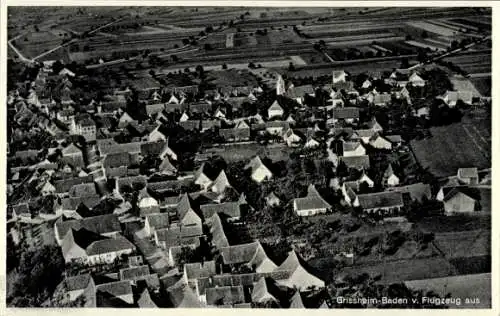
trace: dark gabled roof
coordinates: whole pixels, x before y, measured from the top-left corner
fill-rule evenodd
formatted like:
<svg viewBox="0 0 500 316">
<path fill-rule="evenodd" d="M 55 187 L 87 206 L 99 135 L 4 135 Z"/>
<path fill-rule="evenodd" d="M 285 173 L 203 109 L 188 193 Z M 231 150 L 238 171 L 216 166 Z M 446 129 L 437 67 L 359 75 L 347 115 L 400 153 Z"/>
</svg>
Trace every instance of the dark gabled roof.
<svg viewBox="0 0 500 316">
<path fill-rule="evenodd" d="M 62 239 L 71 228 L 76 229 L 84 228 L 89 231 L 93 232 L 97 234 L 103 234 L 108 233 L 117 232 L 121 231 L 120 223 L 116 215 L 112 214 L 103 215 L 85 218 L 80 220 L 73 220 L 67 221 L 57 222 L 55 227 L 58 232 L 58 234 Z"/>
<path fill-rule="evenodd" d="M 69 191 L 74 185 L 85 183 L 93 183 L 93 177 L 91 176 L 87 176 L 83 177 L 78 177 L 59 180 L 55 180 L 54 184 L 57 193 L 65 193 Z"/>
<path fill-rule="evenodd" d="M 141 150 L 141 154 L 144 156 L 150 155 L 155 156 L 161 154 L 166 143 L 167 142 L 160 141 L 158 142 L 154 142 L 142 143 L 140 146 Z"/>
<path fill-rule="evenodd" d="M 357 170 L 364 169 L 369 169 L 370 167 L 370 162 L 369 157 L 368 155 L 364 155 L 362 156 L 345 156 L 339 157 L 340 161 L 342 161 L 348 168 L 353 169 L 359 169 Z"/>
<path fill-rule="evenodd" d="M 66 210 L 75 210 L 79 207 L 78 206 L 82 204 L 89 209 L 93 208 L 99 204 L 101 200 L 100 196 L 96 194 L 97 195 L 92 195 L 80 197 L 75 197 L 63 198 L 61 201 L 61 207 Z"/>
<path fill-rule="evenodd" d="M 195 279 L 204 277 L 208 277 L 212 276 L 216 274 L 216 266 L 215 261 L 206 261 L 204 262 L 188 263 L 184 265 L 184 272 L 186 275 L 188 279 Z"/>
<path fill-rule="evenodd" d="M 175 287 L 168 290 L 168 295 L 173 306 L 177 308 L 198 308 L 202 307 L 196 294 L 189 286 L 185 285 L 180 287 Z"/>
<path fill-rule="evenodd" d="M 203 235 L 202 228 L 197 225 L 193 226 L 189 226 L 171 227 L 167 229 L 159 229 L 155 231 L 155 235 L 159 242 L 165 242 L 167 247 L 167 248 L 171 247 L 187 245 L 198 245 L 200 241 L 198 237 Z"/>
<path fill-rule="evenodd" d="M 269 301 L 273 301 L 280 305 L 282 304 L 282 300 L 286 297 L 286 293 L 280 289 L 276 281 L 269 277 L 261 277 L 254 285 L 252 292 L 252 297 L 251 295 L 252 302 L 257 303 L 257 302 L 261 303 Z"/>
<path fill-rule="evenodd" d="M 212 235 L 212 242 L 218 250 L 224 247 L 229 247 L 229 242 L 226 235 L 225 234 L 223 224 L 221 219 L 218 213 L 216 213 L 209 219 L 205 218 L 210 228 L 210 231 Z"/>
<path fill-rule="evenodd" d="M 227 287 L 220 287 L 208 288 L 206 291 L 206 297 L 207 305 L 231 305 L 239 303 L 245 303 L 245 296 L 243 286 L 229 286 Z"/>
<path fill-rule="evenodd" d="M 353 107 L 336 107 L 334 110 L 334 118 L 339 119 L 355 119 L 359 118 L 359 114 L 360 114 L 359 108 Z"/>
<path fill-rule="evenodd" d="M 177 205 L 177 212 L 180 220 L 181 219 L 182 220 L 190 210 L 193 210 L 191 203 L 191 200 L 188 194 L 187 193 L 183 193 L 185 194 L 181 195 L 180 199 Z"/>
<path fill-rule="evenodd" d="M 313 209 L 330 208 L 331 206 L 325 200 L 318 196 L 307 196 L 309 197 L 297 198 L 293 200 L 296 205 L 297 210 L 308 210 Z"/>
<path fill-rule="evenodd" d="M 87 183 L 77 184 L 71 187 L 70 191 L 69 192 L 70 196 L 75 197 L 93 196 L 97 195 L 97 191 L 94 182 L 90 183 Z"/>
<path fill-rule="evenodd" d="M 409 195 L 412 201 L 413 200 L 422 201 L 423 198 L 431 199 L 431 188 L 429 184 L 420 183 L 416 183 L 408 185 L 404 186 L 396 187 L 389 188 L 390 191 L 394 191 L 403 193 L 404 194 L 409 194 Z"/>
<path fill-rule="evenodd" d="M 65 236 L 61 244 L 61 249 L 64 259 L 69 254 L 75 245 L 79 247 L 84 250 L 88 248 L 92 243 L 102 240 L 107 239 L 107 238 L 95 233 L 82 228 L 76 229 L 71 228 Z"/>
<path fill-rule="evenodd" d="M 113 252 L 117 252 L 122 250 L 135 249 L 134 245 L 124 237 L 120 236 L 120 237 L 105 239 L 93 242 L 90 246 L 86 248 L 87 255 L 105 254 Z"/>
<path fill-rule="evenodd" d="M 305 307 L 300 291 L 297 290 L 290 300 L 290 304 L 289 308 L 293 309 L 298 308 L 305 308 Z"/>
<path fill-rule="evenodd" d="M 148 289 L 146 288 L 145 288 L 140 295 L 139 300 L 138 298 L 137 304 L 139 308 L 157 308 L 158 306 L 152 299 Z"/>
<path fill-rule="evenodd" d="M 82 290 L 86 288 L 92 280 L 92 276 L 88 273 L 84 274 L 82 274 L 70 277 L 68 277 L 64 280 L 67 292 L 68 291 Z"/>
<path fill-rule="evenodd" d="M 132 291 L 132 287 L 129 281 L 115 281 L 117 282 L 112 282 L 108 283 L 100 284 L 96 286 L 96 292 L 99 292 L 108 293 L 115 297 L 131 294 L 133 293 Z"/>
<path fill-rule="evenodd" d="M 237 218 L 241 217 L 241 211 L 239 202 L 224 202 L 226 203 L 214 204 L 209 204 L 201 205 L 200 208 L 204 218 L 207 219 L 211 217 L 216 213 L 225 215 L 231 218 Z"/>
<path fill-rule="evenodd" d="M 249 243 L 230 246 L 219 249 L 222 256 L 223 262 L 226 264 L 247 263 L 251 261 L 255 256 L 259 247 L 262 247 L 259 241 L 254 241 L 256 242 Z"/>
<path fill-rule="evenodd" d="M 104 168 L 111 168 L 124 167 L 129 166 L 131 162 L 131 158 L 129 153 L 127 152 L 122 152 L 120 153 L 115 153 L 107 154 L 104 159 L 103 164 Z"/>
<path fill-rule="evenodd" d="M 385 192 L 374 193 L 366 194 L 362 194 L 358 195 L 358 199 L 361 207 L 364 209 L 391 208 L 392 207 L 400 207 L 404 205 L 403 201 L 403 197 L 401 192 L 387 191 Z"/>
<path fill-rule="evenodd" d="M 464 178 L 478 178 L 478 169 L 476 168 L 459 168 L 457 172 L 458 176 Z"/>
<path fill-rule="evenodd" d="M 480 192 L 477 188 L 465 186 L 455 186 L 453 187 L 445 187 L 441 190 L 443 190 L 444 197 L 443 202 L 445 202 L 449 200 L 455 196 L 460 193 L 464 194 L 477 201 L 481 200 L 481 196 Z"/>
<path fill-rule="evenodd" d="M 149 267 L 148 265 L 141 265 L 141 266 L 122 269 L 120 269 L 120 280 L 134 280 L 141 279 L 146 276 L 150 274 Z"/>
<path fill-rule="evenodd" d="M 157 214 L 152 214 L 146 215 L 146 218 L 148 222 L 149 226 L 150 226 L 156 229 L 166 228 L 169 227 L 170 222 L 168 213 L 155 213 Z"/>
<path fill-rule="evenodd" d="M 250 132 L 250 128 L 229 128 L 227 129 L 219 129 L 219 136 L 223 137 L 225 140 L 236 139 L 245 139 L 250 138 L 251 133 Z"/>
</svg>

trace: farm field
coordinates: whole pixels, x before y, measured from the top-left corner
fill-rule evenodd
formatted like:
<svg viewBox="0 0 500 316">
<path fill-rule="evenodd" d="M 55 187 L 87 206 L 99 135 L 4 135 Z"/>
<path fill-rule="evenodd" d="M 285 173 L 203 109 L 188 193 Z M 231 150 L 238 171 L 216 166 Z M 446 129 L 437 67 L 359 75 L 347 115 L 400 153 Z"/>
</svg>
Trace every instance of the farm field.
<svg viewBox="0 0 500 316">
<path fill-rule="evenodd" d="M 366 273 L 374 277 L 381 276 L 379 283 L 385 284 L 389 284 L 412 280 L 416 280 L 449 276 L 458 274 L 458 271 L 445 259 L 436 256 L 431 258 L 416 259 L 393 261 L 384 262 L 382 261 L 377 264 L 357 265 L 343 269 L 341 273 L 353 276 L 359 275 Z"/>
<path fill-rule="evenodd" d="M 491 144 L 487 142 L 484 133 L 477 130 L 474 125 L 456 123 L 448 126 L 430 128 L 432 137 L 424 139 L 411 141 L 411 148 L 422 168 L 427 169 L 437 177 L 444 177 L 456 174 L 458 168 L 470 166 L 474 166 L 480 169 L 491 168 Z"/>
<path fill-rule="evenodd" d="M 440 233 L 455 232 L 463 231 L 482 230 L 491 230 L 491 216 L 475 216 L 457 215 L 455 216 L 439 216 L 427 217 L 420 220 L 416 223 L 417 227 L 422 230 L 426 232 Z"/>
<path fill-rule="evenodd" d="M 491 254 L 491 234 L 490 230 L 471 230 L 469 231 L 463 231 L 440 233 L 436 233 L 433 241 L 435 245 L 448 259 L 472 257 L 477 257 L 486 256 Z"/>
</svg>

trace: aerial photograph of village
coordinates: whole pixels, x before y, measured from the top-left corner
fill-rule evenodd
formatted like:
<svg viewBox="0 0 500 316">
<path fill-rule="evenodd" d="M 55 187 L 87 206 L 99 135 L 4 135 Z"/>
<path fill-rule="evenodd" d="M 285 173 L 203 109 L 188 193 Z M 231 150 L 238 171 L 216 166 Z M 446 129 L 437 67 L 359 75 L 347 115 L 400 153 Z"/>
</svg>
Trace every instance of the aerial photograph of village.
<svg viewBox="0 0 500 316">
<path fill-rule="evenodd" d="M 219 6 L 11 6 L 7 8 L 6 73 L 6 200 L 6 307 L 251 308 L 371 309 L 386 308 L 441 308 L 446 309 L 491 308 L 491 139 L 492 8 L 479 7 L 255 7 Z"/>
</svg>

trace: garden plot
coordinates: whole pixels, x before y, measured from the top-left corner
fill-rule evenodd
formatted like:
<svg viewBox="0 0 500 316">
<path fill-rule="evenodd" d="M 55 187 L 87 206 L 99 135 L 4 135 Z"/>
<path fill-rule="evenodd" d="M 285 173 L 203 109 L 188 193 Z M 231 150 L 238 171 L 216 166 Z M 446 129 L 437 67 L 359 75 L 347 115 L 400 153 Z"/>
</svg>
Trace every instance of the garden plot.
<svg viewBox="0 0 500 316">
<path fill-rule="evenodd" d="M 407 22 L 406 24 L 412 27 L 443 36 L 454 36 L 455 32 L 454 30 L 447 27 L 440 26 L 424 21 L 413 21 L 411 22 Z"/>
</svg>

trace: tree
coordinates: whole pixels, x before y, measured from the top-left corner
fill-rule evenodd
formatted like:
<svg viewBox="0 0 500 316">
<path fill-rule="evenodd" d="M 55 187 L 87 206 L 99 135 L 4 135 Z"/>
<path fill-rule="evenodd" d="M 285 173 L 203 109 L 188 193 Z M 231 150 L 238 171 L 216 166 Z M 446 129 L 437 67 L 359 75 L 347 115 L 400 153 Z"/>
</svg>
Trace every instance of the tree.
<svg viewBox="0 0 500 316">
<path fill-rule="evenodd" d="M 175 260 L 177 263 L 178 267 L 182 269 L 186 263 L 196 262 L 197 260 L 197 255 L 196 250 L 193 249 L 189 247 L 182 247 L 180 252 L 175 256 Z"/>
<path fill-rule="evenodd" d="M 290 71 L 294 71 L 295 69 L 295 67 L 293 63 L 291 61 L 289 64 L 288 70 Z"/>
<path fill-rule="evenodd" d="M 423 39 L 428 38 L 428 35 L 427 31 L 423 30 L 421 34 L 421 36 Z"/>
<path fill-rule="evenodd" d="M 225 62 L 222 66 L 222 69 L 225 69 L 223 70 L 228 69 L 228 67 L 226 63 Z"/>
<path fill-rule="evenodd" d="M 13 285 L 13 295 L 16 299 L 11 300 L 10 305 L 16 306 L 35 307 L 39 307 L 51 296 L 57 286 L 62 280 L 62 273 L 65 267 L 63 256 L 59 247 L 51 245 L 25 251 L 21 256 L 20 262 L 17 275 Z"/>
</svg>

